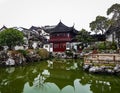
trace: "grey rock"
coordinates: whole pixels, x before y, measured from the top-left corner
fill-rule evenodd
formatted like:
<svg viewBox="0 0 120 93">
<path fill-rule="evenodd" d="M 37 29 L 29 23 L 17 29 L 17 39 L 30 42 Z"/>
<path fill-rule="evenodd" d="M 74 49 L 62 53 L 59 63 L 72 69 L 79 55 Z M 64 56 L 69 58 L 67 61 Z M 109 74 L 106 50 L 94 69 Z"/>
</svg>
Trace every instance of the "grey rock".
<svg viewBox="0 0 120 93">
<path fill-rule="evenodd" d="M 12 66 L 15 65 L 15 60 L 11 59 L 13 58 L 8 58 L 8 60 L 4 63 L 8 66 Z"/>
<path fill-rule="evenodd" d="M 95 66 L 94 66 L 90 68 L 89 71 L 91 73 L 99 72 L 99 67 Z"/>
<path fill-rule="evenodd" d="M 83 68 L 83 70 L 88 70 L 90 67 L 90 65 L 84 65 Z"/>
</svg>

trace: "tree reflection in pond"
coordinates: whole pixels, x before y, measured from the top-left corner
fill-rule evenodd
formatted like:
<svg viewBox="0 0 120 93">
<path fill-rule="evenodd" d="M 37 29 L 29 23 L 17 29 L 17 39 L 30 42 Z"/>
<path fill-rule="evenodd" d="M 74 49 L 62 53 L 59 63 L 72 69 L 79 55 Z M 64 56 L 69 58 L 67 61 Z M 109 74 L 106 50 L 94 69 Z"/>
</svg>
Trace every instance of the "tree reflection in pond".
<svg viewBox="0 0 120 93">
<path fill-rule="evenodd" d="M 26 66 L 20 67 L 1 68 L 0 69 L 0 93 L 119 93 L 120 89 L 120 77 L 109 75 L 98 75 L 89 74 L 83 71 L 80 66 L 81 62 L 80 60 L 64 60 L 57 62 L 57 61 L 51 65 L 51 68 L 48 64 L 48 62 L 32 63 Z"/>
</svg>

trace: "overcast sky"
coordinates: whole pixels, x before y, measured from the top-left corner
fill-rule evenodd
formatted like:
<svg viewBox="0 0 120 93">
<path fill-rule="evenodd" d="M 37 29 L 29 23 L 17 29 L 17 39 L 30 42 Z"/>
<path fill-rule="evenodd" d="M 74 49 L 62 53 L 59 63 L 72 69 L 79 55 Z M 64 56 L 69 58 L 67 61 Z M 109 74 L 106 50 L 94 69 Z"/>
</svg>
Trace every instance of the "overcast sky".
<svg viewBox="0 0 120 93">
<path fill-rule="evenodd" d="M 89 23 L 95 20 L 96 16 L 100 15 L 103 16 L 107 16 L 106 13 L 107 9 L 116 3 L 120 3 L 120 0 L 0 0 L 0 28 L 4 25 L 6 25 L 8 27 L 18 26 L 19 27 L 24 27 L 28 28 L 33 25 L 35 26 L 54 25 L 58 24 L 60 20 L 66 25 L 69 26 L 73 26 L 74 23 L 77 30 L 79 30 L 83 28 L 87 30 L 89 30 Z"/>
</svg>

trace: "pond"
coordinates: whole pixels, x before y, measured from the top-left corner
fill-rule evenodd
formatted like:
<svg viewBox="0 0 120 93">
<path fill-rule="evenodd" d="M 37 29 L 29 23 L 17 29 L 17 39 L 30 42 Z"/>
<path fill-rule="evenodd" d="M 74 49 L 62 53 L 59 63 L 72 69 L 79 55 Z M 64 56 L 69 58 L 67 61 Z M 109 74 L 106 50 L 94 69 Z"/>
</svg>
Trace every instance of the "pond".
<svg viewBox="0 0 120 93">
<path fill-rule="evenodd" d="M 45 61 L 41 62 L 31 63 L 25 66 L 15 67 L 0 68 L 0 93 L 119 93 L 120 91 L 120 76 L 106 75 L 90 74 L 83 71 L 81 67 L 81 60 L 55 60 L 55 59 L 51 61 Z"/>
</svg>

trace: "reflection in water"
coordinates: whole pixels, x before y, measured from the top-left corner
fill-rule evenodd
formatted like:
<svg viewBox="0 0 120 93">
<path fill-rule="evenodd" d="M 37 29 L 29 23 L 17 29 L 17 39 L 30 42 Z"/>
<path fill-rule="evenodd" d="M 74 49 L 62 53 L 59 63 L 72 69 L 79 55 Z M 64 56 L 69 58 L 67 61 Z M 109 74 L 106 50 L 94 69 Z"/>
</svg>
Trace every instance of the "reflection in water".
<svg viewBox="0 0 120 93">
<path fill-rule="evenodd" d="M 78 92 L 85 93 L 92 93 L 92 91 L 90 91 L 90 84 L 83 85 L 80 83 L 80 79 L 77 79 L 74 81 L 75 93 L 80 93 Z"/>
<path fill-rule="evenodd" d="M 65 60 L 63 61 L 55 62 L 49 61 L 53 64 L 47 65 L 49 64 L 48 62 L 34 63 L 31 64 L 23 67 L 18 67 L 4 68 L 0 68 L 0 93 L 119 93 L 120 89 L 120 77 L 115 76 L 101 75 L 94 75 L 83 72 L 79 65 L 80 63 L 81 65 L 80 60 L 74 61 L 76 60 Z"/>
<path fill-rule="evenodd" d="M 62 90 L 61 88 L 61 91 L 57 93 L 76 93 L 74 91 L 74 87 L 70 85 L 65 86 Z"/>
<path fill-rule="evenodd" d="M 47 60 L 48 66 L 49 68 L 53 69 L 53 61 Z"/>
<path fill-rule="evenodd" d="M 50 76 L 50 72 L 46 69 L 44 71 L 43 69 L 42 75 L 46 77 L 49 77 Z"/>
<path fill-rule="evenodd" d="M 49 77 L 48 74 L 49 73 L 45 73 L 49 71 L 45 70 L 41 73 L 43 74 L 40 74 L 34 79 L 33 84 L 31 87 L 30 84 L 27 82 L 24 87 L 23 92 L 24 93 L 59 93 L 60 90 L 58 89 L 60 88 L 56 87 L 58 86 L 53 83 L 45 82 L 45 80 Z"/>
<path fill-rule="evenodd" d="M 24 87 L 23 93 L 59 93 L 60 90 L 59 89 L 54 83 L 51 83 L 47 82 L 49 83 L 44 83 L 42 87 L 34 87 L 33 85 L 31 88 L 27 82 Z"/>
<path fill-rule="evenodd" d="M 43 76 L 40 75 L 40 74 L 36 77 L 38 78 L 35 78 L 33 82 L 33 86 L 38 87 L 44 86 L 43 85 L 46 78 Z"/>
<path fill-rule="evenodd" d="M 74 70 L 78 69 L 78 65 L 75 61 L 75 64 L 74 62 L 72 66 L 70 63 L 68 63 L 68 66 L 67 65 L 66 70 Z M 70 64 L 70 67 L 69 65 Z"/>
<path fill-rule="evenodd" d="M 32 87 L 28 85 L 30 84 L 27 83 L 25 84 L 24 89 L 24 93 L 92 93 L 90 90 L 90 84 L 87 84 L 83 86 L 84 85 L 81 85 L 79 81 L 81 80 L 79 79 L 74 80 L 74 83 L 72 87 L 72 85 L 68 85 L 64 87 L 61 89 L 54 83 L 46 82 L 48 83 L 44 82 L 45 79 L 45 77 L 43 81 L 43 76 L 41 76 L 39 75 L 36 79 L 35 77 L 34 83 Z"/>
<path fill-rule="evenodd" d="M 15 71 L 15 67 L 8 67 L 10 68 L 6 68 L 6 72 L 9 73 L 13 73 Z"/>
</svg>

